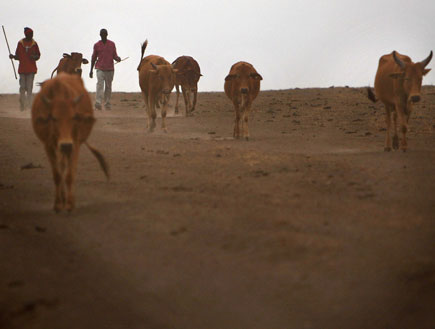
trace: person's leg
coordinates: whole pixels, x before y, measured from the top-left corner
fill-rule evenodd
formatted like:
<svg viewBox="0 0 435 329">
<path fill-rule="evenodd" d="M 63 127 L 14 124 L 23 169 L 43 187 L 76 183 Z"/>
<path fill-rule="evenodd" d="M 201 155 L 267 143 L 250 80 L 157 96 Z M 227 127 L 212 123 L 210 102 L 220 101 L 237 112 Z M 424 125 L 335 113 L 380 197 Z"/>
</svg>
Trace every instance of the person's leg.
<svg viewBox="0 0 435 329">
<path fill-rule="evenodd" d="M 96 94 L 95 108 L 99 110 L 103 109 L 101 107 L 104 91 L 104 71 L 98 69 L 96 70 L 97 74 Z"/>
<path fill-rule="evenodd" d="M 20 87 L 19 89 L 20 97 L 19 102 L 20 100 L 20 110 L 23 111 L 24 111 L 26 98 L 25 94 L 26 90 L 26 75 L 24 74 L 19 74 L 20 77 L 19 82 Z"/>
<path fill-rule="evenodd" d="M 30 108 L 31 108 L 32 104 L 32 95 L 34 78 L 35 74 L 33 73 L 29 74 L 27 74 L 26 80 L 26 84 L 27 102 L 27 107 Z"/>
<path fill-rule="evenodd" d="M 109 110 L 111 109 L 110 98 L 111 100 L 112 87 L 112 83 L 114 75 L 114 71 L 105 71 L 105 86 L 104 99 L 104 103 L 105 109 Z"/>
</svg>

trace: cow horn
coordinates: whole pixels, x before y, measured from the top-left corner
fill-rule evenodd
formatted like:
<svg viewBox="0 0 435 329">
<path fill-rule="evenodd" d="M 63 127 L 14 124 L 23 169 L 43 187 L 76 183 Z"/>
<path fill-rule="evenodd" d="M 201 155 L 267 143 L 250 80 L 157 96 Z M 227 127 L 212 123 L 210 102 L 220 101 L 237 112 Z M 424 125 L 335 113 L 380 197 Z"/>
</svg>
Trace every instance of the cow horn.
<svg viewBox="0 0 435 329">
<path fill-rule="evenodd" d="M 42 97 L 43 102 L 47 105 L 49 105 L 53 102 L 44 95 Z"/>
<path fill-rule="evenodd" d="M 397 57 L 396 51 L 393 51 L 393 57 L 396 63 L 403 69 L 405 69 L 406 66 L 404 62 Z"/>
<path fill-rule="evenodd" d="M 76 105 L 79 103 L 83 96 L 83 94 L 80 95 L 75 98 L 74 97 L 73 104 Z"/>
<path fill-rule="evenodd" d="M 151 63 L 151 66 L 154 68 L 152 69 L 158 70 L 157 66 L 153 63 Z"/>
<path fill-rule="evenodd" d="M 424 68 L 428 65 L 432 58 L 433 54 L 433 52 L 431 51 L 429 56 L 424 60 L 420 62 L 423 67 Z"/>
</svg>

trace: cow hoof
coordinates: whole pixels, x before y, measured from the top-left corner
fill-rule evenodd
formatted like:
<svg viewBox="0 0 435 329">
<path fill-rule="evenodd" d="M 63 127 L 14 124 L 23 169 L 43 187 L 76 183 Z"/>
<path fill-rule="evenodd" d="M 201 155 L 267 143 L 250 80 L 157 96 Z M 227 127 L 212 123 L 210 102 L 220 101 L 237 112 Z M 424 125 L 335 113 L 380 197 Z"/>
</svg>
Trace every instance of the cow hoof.
<svg viewBox="0 0 435 329">
<path fill-rule="evenodd" d="M 386 152 L 390 152 L 391 150 L 391 148 L 389 147 L 385 147 L 384 150 Z"/>
<path fill-rule="evenodd" d="M 246 136 L 245 139 L 247 141 L 249 141 L 249 136 Z"/>
<path fill-rule="evenodd" d="M 55 213 L 59 213 L 60 212 L 62 208 L 61 205 L 57 204 L 55 204 L 53 208 L 53 209 Z"/>
</svg>

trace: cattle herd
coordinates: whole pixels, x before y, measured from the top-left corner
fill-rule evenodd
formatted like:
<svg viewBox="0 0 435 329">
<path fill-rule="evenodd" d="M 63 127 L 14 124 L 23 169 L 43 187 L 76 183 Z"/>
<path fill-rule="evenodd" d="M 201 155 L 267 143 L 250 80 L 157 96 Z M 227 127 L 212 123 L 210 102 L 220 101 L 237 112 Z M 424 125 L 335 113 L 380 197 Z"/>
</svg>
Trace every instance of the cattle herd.
<svg viewBox="0 0 435 329">
<path fill-rule="evenodd" d="M 89 145 L 86 141 L 90 134 L 95 121 L 91 98 L 84 86 L 81 76 L 81 65 L 89 62 L 79 53 L 64 54 L 58 65 L 54 70 L 50 79 L 41 84 L 41 90 L 36 96 L 32 106 L 32 125 L 37 136 L 43 143 L 52 169 L 55 186 L 54 210 L 58 212 L 63 209 L 70 211 L 75 207 L 74 190 L 74 181 L 77 165 L 79 147 L 84 143 L 97 158 L 104 173 L 109 177 L 109 169 L 105 159 L 99 151 Z M 433 52 L 423 61 L 414 63 L 409 57 L 395 51 L 380 58 L 373 91 L 368 87 L 368 98 L 374 102 L 379 99 L 385 105 L 386 135 L 384 151 L 399 150 L 407 151 L 406 135 L 413 104 L 418 103 L 421 98 L 422 78 L 431 70 L 426 68 L 432 58 Z M 167 132 L 165 117 L 171 92 L 175 85 L 177 95 L 176 99 L 175 112 L 178 113 L 179 87 L 183 93 L 186 117 L 194 111 L 197 101 L 198 81 L 202 75 L 197 61 L 189 56 L 181 56 L 171 64 L 161 56 L 153 55 L 144 56 L 148 41 L 141 45 L 141 60 L 138 66 L 139 83 L 146 109 L 149 132 L 153 132 L 156 126 L 156 108 L 160 108 L 163 131 Z M 232 65 L 224 83 L 224 91 L 234 106 L 235 118 L 233 137 L 249 139 L 248 119 L 252 103 L 259 93 L 262 77 L 250 63 L 241 61 Z M 397 118 L 402 132 L 400 143 L 397 131 Z M 391 140 L 391 114 L 393 118 L 394 135 Z M 56 70 L 58 75 L 52 78 Z"/>
</svg>

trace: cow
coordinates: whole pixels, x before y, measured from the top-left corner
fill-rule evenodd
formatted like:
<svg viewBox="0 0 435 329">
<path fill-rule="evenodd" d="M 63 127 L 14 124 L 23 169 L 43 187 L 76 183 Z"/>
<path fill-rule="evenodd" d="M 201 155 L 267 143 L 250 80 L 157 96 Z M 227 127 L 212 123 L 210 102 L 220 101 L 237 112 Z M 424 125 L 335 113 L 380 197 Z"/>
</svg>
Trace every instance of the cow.
<svg viewBox="0 0 435 329">
<path fill-rule="evenodd" d="M 407 151 L 407 145 L 406 134 L 408 130 L 408 124 L 413 105 L 417 103 L 421 100 L 421 94 L 422 78 L 431 70 L 426 68 L 432 58 L 433 52 L 431 51 L 428 57 L 421 62 L 413 63 L 410 57 L 398 53 L 394 51 L 390 54 L 384 55 L 380 58 L 374 86 L 375 93 L 368 87 L 368 98 L 375 103 L 378 99 L 385 105 L 386 135 L 384 151 L 389 152 L 392 148 L 395 150 L 399 149 L 399 140 L 397 132 L 397 116 L 399 119 L 399 123 L 401 127 L 402 137 L 400 143 L 400 147 L 403 151 Z M 391 141 L 391 113 L 393 113 L 394 127 L 394 135 Z"/>
<path fill-rule="evenodd" d="M 75 206 L 74 182 L 76 173 L 79 149 L 83 142 L 96 157 L 107 178 L 109 178 L 109 169 L 106 161 L 100 152 L 89 145 L 87 141 L 95 121 L 93 114 L 93 108 L 90 96 L 84 87 L 83 80 L 79 76 L 61 73 L 54 78 L 46 81 L 41 86 L 41 90 L 35 97 L 32 107 L 32 125 L 35 133 L 43 144 L 50 163 L 55 185 L 55 192 L 54 211 L 58 212 L 62 210 L 72 211 Z"/>
<path fill-rule="evenodd" d="M 137 69 L 139 73 L 139 83 L 143 96 L 146 108 L 148 119 L 148 126 L 149 132 L 153 132 L 156 125 L 156 112 L 155 108 L 161 104 L 162 128 L 164 132 L 167 132 L 166 124 L 165 120 L 170 94 L 174 86 L 175 76 L 178 70 L 173 68 L 170 63 L 160 56 L 154 55 L 150 55 L 143 57 L 149 40 L 145 40 L 141 47 L 141 60 Z"/>
<path fill-rule="evenodd" d="M 81 64 L 87 64 L 90 62 L 86 59 L 82 57 L 84 56 L 81 53 L 73 52 L 70 54 L 64 53 L 62 58 L 59 62 L 58 66 L 54 69 L 51 75 L 52 79 L 54 74 L 57 70 L 57 73 L 63 72 L 71 74 L 78 74 L 80 77 L 82 73 Z"/>
<path fill-rule="evenodd" d="M 173 69 L 178 69 L 175 80 L 176 96 L 175 113 L 178 113 L 179 89 L 180 85 L 182 91 L 185 104 L 185 116 L 187 116 L 194 111 L 197 101 L 197 93 L 198 87 L 197 85 L 200 78 L 202 76 L 199 65 L 195 59 L 189 56 L 179 56 L 172 64 Z M 193 96 L 193 100 L 191 99 Z"/>
<path fill-rule="evenodd" d="M 257 96 L 260 90 L 260 82 L 263 78 L 250 63 L 241 61 L 234 64 L 231 68 L 229 73 L 226 77 L 224 87 L 225 93 L 233 103 L 236 115 L 233 136 L 238 139 L 243 136 L 246 140 L 249 140 L 248 117 L 251 110 L 251 106 L 253 101 Z"/>
</svg>

